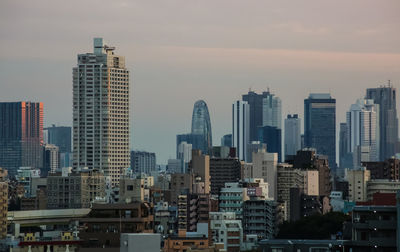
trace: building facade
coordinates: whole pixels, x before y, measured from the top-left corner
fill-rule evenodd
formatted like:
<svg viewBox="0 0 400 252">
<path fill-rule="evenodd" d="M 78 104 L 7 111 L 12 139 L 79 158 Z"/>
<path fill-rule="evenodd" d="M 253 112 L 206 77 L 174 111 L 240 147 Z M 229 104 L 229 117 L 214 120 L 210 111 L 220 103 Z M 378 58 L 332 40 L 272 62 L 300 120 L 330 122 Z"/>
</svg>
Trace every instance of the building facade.
<svg viewBox="0 0 400 252">
<path fill-rule="evenodd" d="M 71 148 L 71 138 L 72 140 L 71 133 L 71 127 L 63 126 L 58 126 L 52 125 L 52 127 L 48 127 L 43 130 L 47 130 L 47 142 L 48 144 L 52 144 L 58 146 L 59 148 L 60 153 L 70 153 L 72 149 Z"/>
<path fill-rule="evenodd" d="M 232 146 L 236 148 L 236 156 L 241 160 L 248 161 L 247 153 L 247 146 L 250 141 L 250 106 L 247 102 L 243 101 L 236 101 L 232 106 Z"/>
<path fill-rule="evenodd" d="M 357 169 L 349 170 L 347 168 L 346 173 L 346 178 L 348 182 L 348 187 L 349 187 L 348 191 L 349 195 L 348 197 L 349 201 L 359 202 L 363 202 L 367 201 L 367 183 L 370 179 L 370 171 L 365 169 L 366 168 L 361 168 Z"/>
<path fill-rule="evenodd" d="M 207 104 L 202 100 L 198 100 L 194 105 L 192 117 L 192 123 L 191 134 L 194 135 L 201 135 L 202 137 L 202 143 L 199 149 L 205 154 L 210 154 L 210 152 L 212 148 L 212 134 L 210 118 L 208 109 Z"/>
<path fill-rule="evenodd" d="M 269 195 L 268 195 L 270 199 L 277 199 L 277 171 L 278 157 L 277 153 L 269 153 L 263 150 L 253 154 L 253 159 L 252 172 L 253 178 L 263 178 L 268 184 L 268 191 Z"/>
<path fill-rule="evenodd" d="M 296 155 L 296 152 L 301 149 L 301 120 L 298 116 L 297 114 L 290 115 L 290 113 L 285 120 L 284 139 L 284 150 L 285 156 L 292 155 L 290 156 Z"/>
<path fill-rule="evenodd" d="M 211 194 L 218 195 L 220 190 L 224 186 L 226 182 L 238 182 L 241 178 L 241 173 L 244 162 L 236 158 L 211 158 L 210 160 Z"/>
<path fill-rule="evenodd" d="M 0 215 L 0 240 L 5 239 L 7 235 L 7 223 L 8 203 L 8 189 L 7 174 L 7 170 L 0 168 L 0 210 L 1 208 Z"/>
<path fill-rule="evenodd" d="M 154 153 L 142 151 L 131 151 L 131 157 L 130 155 L 131 163 L 131 168 L 134 173 L 142 173 L 149 174 L 152 172 L 156 171 L 156 154 Z"/>
<path fill-rule="evenodd" d="M 43 142 L 43 103 L 25 102 L 0 102 L 0 167 L 8 170 L 8 176 L 15 176 L 19 167 L 30 167 L 38 169 L 42 168 L 43 160 L 42 148 Z"/>
<path fill-rule="evenodd" d="M 51 144 L 46 144 L 44 145 L 43 158 L 43 166 L 41 170 L 41 176 L 43 177 L 47 177 L 48 173 L 55 173 L 60 167 L 60 158 L 59 147 L 55 145 Z"/>
<path fill-rule="evenodd" d="M 96 169 L 104 171 L 104 175 L 110 178 L 112 186 L 118 185 L 120 176 L 130 165 L 129 138 L 129 72 L 125 65 L 125 57 L 114 55 L 115 47 L 111 47 L 105 44 L 102 38 L 94 38 L 94 53 L 78 54 L 77 66 L 73 68 L 73 168 L 83 168 Z"/>
<path fill-rule="evenodd" d="M 318 154 L 327 155 L 329 159 L 329 164 L 332 169 L 336 169 L 336 100 L 332 98 L 330 94 L 310 94 L 308 98 L 304 100 L 304 135 L 305 147 L 315 148 Z"/>
<path fill-rule="evenodd" d="M 396 88 L 393 88 L 389 83 L 389 86 L 382 86 L 378 88 L 368 88 L 366 91 L 366 99 L 372 99 L 374 103 L 379 105 L 379 135 L 380 139 L 379 146 L 379 155 L 380 161 L 384 160 L 393 156 L 396 152 L 396 147 L 398 140 L 398 121 L 396 105 Z"/>
</svg>

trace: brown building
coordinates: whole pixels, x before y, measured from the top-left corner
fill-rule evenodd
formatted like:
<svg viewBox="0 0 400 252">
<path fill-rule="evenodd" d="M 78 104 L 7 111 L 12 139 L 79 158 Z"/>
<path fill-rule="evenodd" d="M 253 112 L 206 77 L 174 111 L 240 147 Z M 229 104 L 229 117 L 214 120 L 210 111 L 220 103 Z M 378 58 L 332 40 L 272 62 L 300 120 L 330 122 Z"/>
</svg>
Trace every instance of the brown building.
<svg viewBox="0 0 400 252">
<path fill-rule="evenodd" d="M 192 150 L 192 159 L 189 165 L 190 174 L 192 174 L 195 178 L 200 177 L 202 182 L 204 182 L 204 188 L 206 195 L 210 193 L 211 186 L 210 175 L 210 157 L 207 155 L 203 155 L 201 151 L 202 150 Z"/>
<path fill-rule="evenodd" d="M 94 247 L 103 248 L 120 247 L 120 237 L 121 233 L 153 233 L 154 225 L 153 204 L 145 202 L 141 203 L 137 202 L 136 203 L 124 204 L 93 204 L 92 209 L 86 217 L 79 219 L 79 223 L 82 228 L 80 231 L 79 236 L 83 241 L 83 247 Z"/>
<path fill-rule="evenodd" d="M 370 170 L 371 174 L 371 179 L 380 179 L 399 180 L 400 178 L 400 160 L 395 158 L 391 158 L 381 162 L 362 162 L 362 166 L 366 167 L 366 169 Z"/>
<path fill-rule="evenodd" d="M 207 237 L 170 237 L 165 240 L 164 248 L 164 252 L 180 252 L 193 251 L 194 249 L 198 249 L 201 251 L 210 251 L 209 248 L 209 241 Z"/>
<path fill-rule="evenodd" d="M 8 184 L 6 181 L 7 174 L 7 170 L 0 168 L 0 240 L 6 238 L 7 232 L 7 223 L 8 203 Z"/>
<path fill-rule="evenodd" d="M 211 158 L 210 161 L 211 190 L 211 194 L 218 195 L 221 188 L 223 188 L 226 182 L 238 182 L 241 178 L 241 172 L 245 163 L 237 158 Z"/>
<path fill-rule="evenodd" d="M 178 196 L 182 194 L 188 194 L 192 193 L 193 178 L 190 174 L 182 173 L 171 174 L 171 200 L 170 204 L 175 206 L 178 202 Z"/>
<path fill-rule="evenodd" d="M 48 208 L 51 209 L 78 208 L 86 208 L 90 207 L 90 203 L 94 201 L 98 197 L 105 197 L 105 178 L 102 172 L 95 170 L 85 170 L 78 172 L 73 172 L 64 177 L 61 173 L 50 174 L 47 179 Z"/>
</svg>

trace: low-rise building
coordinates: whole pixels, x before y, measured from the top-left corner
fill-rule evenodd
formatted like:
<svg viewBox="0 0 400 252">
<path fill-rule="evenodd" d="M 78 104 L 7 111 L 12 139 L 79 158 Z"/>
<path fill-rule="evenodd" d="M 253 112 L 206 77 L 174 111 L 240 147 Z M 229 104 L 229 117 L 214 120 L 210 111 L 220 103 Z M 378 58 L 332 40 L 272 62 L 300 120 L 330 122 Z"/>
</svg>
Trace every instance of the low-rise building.
<svg viewBox="0 0 400 252">
<path fill-rule="evenodd" d="M 97 198 L 105 198 L 105 186 L 106 184 L 103 172 L 96 170 L 82 170 L 82 171 L 63 174 L 59 172 L 58 173 L 50 174 L 47 179 L 48 208 L 53 209 L 80 208 L 88 208 L 93 201 Z"/>
<path fill-rule="evenodd" d="M 242 246 L 243 240 L 243 230 L 241 221 L 236 219 L 236 216 L 234 212 L 210 212 L 210 220 L 212 235 L 212 239 L 213 243 L 223 243 L 224 247 L 227 252 L 233 252 L 240 251 Z"/>
<path fill-rule="evenodd" d="M 377 179 L 373 180 L 367 181 L 367 186 L 366 190 L 367 198 L 368 201 L 372 200 L 374 194 L 378 192 L 381 193 L 396 193 L 399 189 L 400 191 L 400 180 L 394 180 L 380 179 Z"/>
</svg>

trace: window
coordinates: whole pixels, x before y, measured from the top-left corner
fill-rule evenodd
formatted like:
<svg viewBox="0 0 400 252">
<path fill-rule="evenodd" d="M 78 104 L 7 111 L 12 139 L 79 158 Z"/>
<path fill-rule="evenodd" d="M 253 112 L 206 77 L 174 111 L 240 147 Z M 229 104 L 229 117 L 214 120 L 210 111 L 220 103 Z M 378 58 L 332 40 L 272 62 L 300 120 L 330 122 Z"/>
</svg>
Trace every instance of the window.
<svg viewBox="0 0 400 252">
<path fill-rule="evenodd" d="M 128 185 L 127 187 L 127 191 L 133 191 L 133 185 Z"/>
</svg>

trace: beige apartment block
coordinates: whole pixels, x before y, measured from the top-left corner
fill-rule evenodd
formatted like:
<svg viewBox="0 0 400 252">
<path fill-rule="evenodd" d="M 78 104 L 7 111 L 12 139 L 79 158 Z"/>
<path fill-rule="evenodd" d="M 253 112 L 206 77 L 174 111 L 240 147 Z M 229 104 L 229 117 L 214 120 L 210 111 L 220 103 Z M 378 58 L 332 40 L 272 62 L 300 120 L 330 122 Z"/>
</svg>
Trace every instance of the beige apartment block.
<svg viewBox="0 0 400 252">
<path fill-rule="evenodd" d="M 79 54 L 78 59 L 77 66 L 73 68 L 73 163 L 73 167 L 82 169 L 86 167 L 90 169 L 97 169 L 103 171 L 105 176 L 110 178 L 112 186 L 118 185 L 120 176 L 130 165 L 129 136 L 129 72 L 125 65 L 125 57 L 114 55 L 115 47 L 111 47 L 105 44 L 102 38 L 94 38 L 94 53 Z"/>
<path fill-rule="evenodd" d="M 349 194 L 348 199 L 349 197 L 349 201 L 359 202 L 363 202 L 367 201 L 367 183 L 370 179 L 370 171 L 365 169 L 366 168 L 359 168 L 361 169 L 352 170 L 346 169 L 346 178 L 348 182 Z"/>
<path fill-rule="evenodd" d="M 267 182 L 269 186 L 268 190 L 270 199 L 277 199 L 277 175 L 278 153 L 269 153 L 262 149 L 257 152 L 253 152 L 252 157 L 253 162 L 252 171 L 253 178 L 263 178 L 265 182 Z"/>
</svg>

